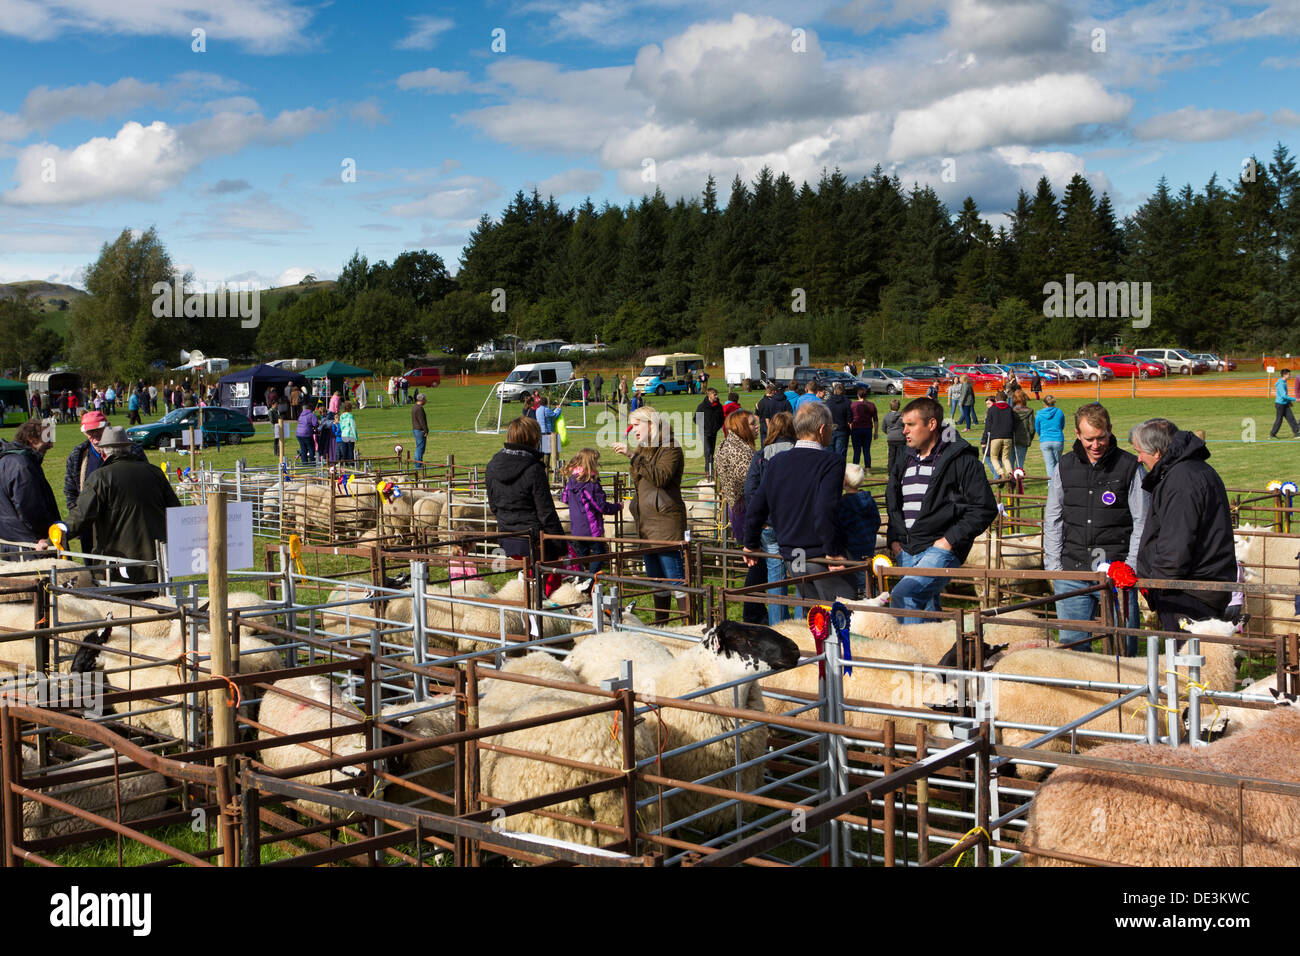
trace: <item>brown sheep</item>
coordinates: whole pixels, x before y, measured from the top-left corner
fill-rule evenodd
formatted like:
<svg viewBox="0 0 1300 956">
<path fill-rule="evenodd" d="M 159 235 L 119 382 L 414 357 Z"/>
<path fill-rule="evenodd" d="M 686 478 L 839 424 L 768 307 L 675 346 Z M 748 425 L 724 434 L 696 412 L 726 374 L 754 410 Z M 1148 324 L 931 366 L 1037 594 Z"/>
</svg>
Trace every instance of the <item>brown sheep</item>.
<svg viewBox="0 0 1300 956">
<path fill-rule="evenodd" d="M 1030 812 L 1029 826 L 1021 840 L 1029 866 L 1066 866 L 1074 864 L 1031 854 L 1031 848 L 1054 850 L 1111 862 L 1142 866 L 1172 866 L 1300 866 L 1300 797 L 1247 790 L 1239 794 L 1237 787 L 1141 776 L 1077 767 L 1061 767 L 1039 788 Z M 1101 758 L 1296 783 L 1300 783 L 1300 708 L 1281 705 L 1252 728 L 1204 747 L 1169 747 L 1132 743 L 1102 746 L 1090 754 Z"/>
</svg>

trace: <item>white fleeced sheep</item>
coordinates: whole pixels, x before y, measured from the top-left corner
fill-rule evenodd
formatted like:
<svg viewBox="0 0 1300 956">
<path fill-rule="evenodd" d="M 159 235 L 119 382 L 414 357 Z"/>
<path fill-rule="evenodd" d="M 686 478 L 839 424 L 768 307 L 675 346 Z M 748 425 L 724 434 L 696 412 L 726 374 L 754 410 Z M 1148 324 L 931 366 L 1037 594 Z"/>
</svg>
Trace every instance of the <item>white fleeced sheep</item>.
<svg viewBox="0 0 1300 956">
<path fill-rule="evenodd" d="M 1234 538 L 1237 559 L 1245 569 L 1244 580 L 1250 583 L 1273 585 L 1300 585 L 1300 567 L 1297 563 L 1297 554 L 1300 550 L 1300 536 L 1281 536 L 1270 534 L 1249 534 L 1244 532 L 1269 530 L 1243 524 Z M 1246 593 L 1244 597 L 1244 610 L 1252 617 L 1252 626 L 1269 635 L 1281 635 L 1293 633 L 1300 627 L 1295 610 L 1294 596 L 1289 594 L 1274 596 Z"/>
<path fill-rule="evenodd" d="M 1052 866 L 1076 865 L 1032 853 L 1033 847 L 1134 866 L 1190 867 L 1197 866 L 1300 866 L 1300 797 L 1183 780 L 1136 776 L 1103 770 L 1067 766 L 1058 768 L 1038 790 L 1031 807 L 1029 826 L 1022 838 L 1029 865 Z M 1300 784 L 1300 710 L 1293 706 L 1277 706 L 1252 727 L 1204 747 L 1168 747 L 1136 743 L 1110 744 L 1091 751 L 1098 758 Z"/>
<path fill-rule="evenodd" d="M 493 670 L 488 668 L 480 669 L 478 726 L 483 727 L 494 726 L 505 722 L 510 713 L 531 697 L 546 689 L 536 685 L 492 678 Z M 579 675 L 554 656 L 544 651 L 534 651 L 521 657 L 508 659 L 500 672 L 536 677 L 557 682 L 583 683 Z"/>
<path fill-rule="evenodd" d="M 111 772 L 105 780 L 57 785 L 58 771 L 35 782 L 29 779 L 26 785 L 70 805 L 122 823 L 129 823 L 162 813 L 166 805 L 167 780 L 159 773 L 143 771 L 124 772 L 119 775 L 121 816 L 119 821 L 118 812 L 119 797 Z M 27 799 L 22 803 L 23 839 L 30 841 L 90 830 L 95 824 L 68 815 L 36 800 Z M 107 753 L 94 759 L 78 761 L 68 772 L 75 772 L 111 766 L 115 755 Z M 21 749 L 24 775 L 31 777 L 39 771 L 35 748 L 24 745 Z"/>
<path fill-rule="evenodd" d="M 361 724 L 365 715 L 343 695 L 341 688 L 326 676 L 318 675 L 280 679 L 263 695 L 257 721 L 264 727 L 259 732 L 259 740 L 271 741 L 281 736 Z M 340 756 L 357 756 L 366 750 L 364 734 L 358 732 L 333 737 L 308 746 L 301 744 L 264 748 L 261 752 L 261 761 L 273 770 L 282 771 Z M 358 768 L 336 769 L 292 777 L 295 782 L 317 786 L 345 781 L 361 774 Z M 341 811 L 308 801 L 305 806 L 319 815 L 333 819 L 346 815 Z"/>
<path fill-rule="evenodd" d="M 172 619 L 133 623 L 132 616 L 148 615 L 151 611 L 109 601 L 87 599 L 65 595 L 58 598 L 57 605 L 58 624 L 70 624 L 80 621 L 94 622 L 85 629 L 62 632 L 69 640 L 85 640 L 103 629 L 101 622 L 111 617 L 120 643 L 128 632 L 140 638 L 166 639 L 172 635 L 176 622 Z M 0 673 L 12 673 L 35 669 L 34 645 L 31 639 L 0 643 Z M 33 630 L 34 612 L 31 604 L 0 604 L 0 632 Z M 250 592 L 229 592 L 230 607 L 254 607 L 264 603 L 264 599 Z M 169 598 L 158 598 L 151 602 L 163 610 L 173 609 L 176 605 Z M 254 640 L 250 627 L 241 624 L 241 639 L 248 641 Z M 68 671 L 68 661 L 60 663 L 60 671 Z M 206 641 L 206 629 L 200 628 L 200 633 Z M 270 646 L 259 641 L 257 647 Z"/>
<path fill-rule="evenodd" d="M 129 629 L 115 628 L 99 653 L 96 665 L 108 672 L 108 679 L 115 690 L 138 690 L 175 685 L 189 681 L 191 669 L 183 664 L 187 640 L 175 623 L 171 635 L 164 637 L 138 635 Z M 170 695 L 157 698 L 146 698 L 113 705 L 116 712 L 149 711 L 125 718 L 127 723 L 177 738 L 184 738 L 184 716 L 179 705 L 180 696 Z M 240 674 L 262 673 L 278 668 L 282 662 L 276 646 L 254 637 L 240 637 L 240 652 L 237 664 Z M 199 632 L 200 679 L 208 679 L 210 668 L 211 641 L 208 631 Z M 227 690 L 208 691 L 209 702 Z M 231 650 L 233 670 L 235 649 L 232 642 Z M 245 689 L 243 696 L 248 697 L 252 692 Z M 240 708 L 249 713 L 248 704 Z M 161 662 L 150 665 L 151 659 Z"/>
<path fill-rule="evenodd" d="M 13 584 L 7 578 L 32 576 L 38 574 L 47 577 L 50 570 L 58 569 L 57 581 L 60 586 L 86 588 L 94 586 L 93 576 L 85 566 L 69 559 L 51 557 L 23 561 L 9 560 L 0 560 L 0 584 Z M 30 603 L 32 597 L 19 593 L 0 594 L 0 603 Z"/>
<path fill-rule="evenodd" d="M 668 659 L 664 647 L 640 634 L 621 632 L 606 633 L 582 643 L 568 662 L 586 683 L 597 684 L 605 678 L 619 678 L 622 660 L 634 660 L 633 685 L 636 692 L 663 699 L 683 697 L 711 687 L 773 670 L 775 666 L 791 667 L 798 658 L 797 648 L 790 639 L 768 631 L 764 646 L 757 650 L 739 645 L 745 634 L 760 635 L 768 629 L 725 622 L 699 642 Z M 692 781 L 723 771 L 739 762 L 751 761 L 766 751 L 767 726 L 759 726 L 746 731 L 738 737 L 715 741 L 663 760 L 663 773 L 667 776 Z M 746 721 L 662 705 L 645 717 L 662 753 L 704 741 L 736 729 Z M 761 688 L 756 680 L 736 689 L 721 690 L 692 700 L 762 712 L 766 708 Z M 666 801 L 666 816 L 675 820 L 718 805 L 718 798 L 686 790 Z M 740 772 L 740 782 L 729 776 L 719 785 L 749 792 L 757 787 L 762 777 L 761 767 L 752 767 Z M 703 818 L 696 824 L 707 831 L 723 824 L 728 817 L 724 810 Z"/>
<path fill-rule="evenodd" d="M 994 718 L 1000 722 L 1036 724 L 1057 727 L 1070 722 L 1116 699 L 1115 692 L 997 680 L 990 682 L 994 695 Z M 1116 658 L 1055 648 L 1035 648 L 1009 653 L 992 668 L 995 674 L 1064 678 L 1102 683 L 1146 684 L 1148 663 L 1145 658 Z M 1206 664 L 1201 670 L 1201 681 L 1211 690 L 1234 691 L 1236 671 L 1232 644 L 1201 642 Z M 1148 708 L 1143 700 L 1123 708 L 1122 731 L 1137 734 L 1145 731 Z M 1114 708 L 1080 728 L 1081 734 L 1089 730 L 1113 732 L 1121 731 L 1121 716 Z M 1040 736 L 1041 732 L 1001 727 L 1002 743 L 1019 747 Z M 1221 635 L 1233 625 L 1218 621 L 1204 621 L 1191 623 L 1193 633 Z M 1071 743 L 1067 734 L 1043 745 L 1038 749 L 1055 752 L 1067 752 Z M 1042 779 L 1045 769 L 1021 764 L 1016 771 L 1027 779 Z M 1187 668 L 1179 667 L 1180 687 L 1186 688 Z M 1159 665 L 1162 685 L 1166 662 L 1162 654 Z M 1156 720 L 1163 721 L 1163 713 L 1156 711 Z M 1086 745 L 1086 738 L 1080 737 L 1080 746 Z"/>
<path fill-rule="evenodd" d="M 916 709 L 955 705 L 957 698 L 956 686 L 945 682 L 940 675 L 918 671 L 915 666 L 932 664 L 925 653 L 907 644 L 866 638 L 852 637 L 851 646 L 854 659 L 901 662 L 898 669 L 853 667 L 843 680 L 843 698 L 847 701 L 885 707 Z M 768 711 L 779 715 L 802 705 L 771 697 L 774 692 L 792 691 L 817 698 L 819 694 L 819 670 L 816 664 L 804 663 L 793 669 L 779 672 L 763 679 Z M 931 721 L 923 717 L 899 716 L 891 717 L 845 709 L 845 720 L 848 725 L 877 731 L 882 730 L 886 720 L 893 720 L 899 737 L 914 735 L 918 723 L 925 723 L 932 737 L 949 737 L 948 714 L 937 715 Z M 811 640 L 800 649 L 812 655 L 813 648 Z M 816 711 L 801 715 L 819 719 Z"/>
</svg>

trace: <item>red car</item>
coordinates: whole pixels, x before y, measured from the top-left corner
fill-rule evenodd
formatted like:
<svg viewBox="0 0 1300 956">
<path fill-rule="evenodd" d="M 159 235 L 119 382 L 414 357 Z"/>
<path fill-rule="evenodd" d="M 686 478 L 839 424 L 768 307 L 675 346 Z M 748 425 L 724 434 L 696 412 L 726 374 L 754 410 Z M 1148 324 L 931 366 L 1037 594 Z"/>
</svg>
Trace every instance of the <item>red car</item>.
<svg viewBox="0 0 1300 956">
<path fill-rule="evenodd" d="M 961 365 L 955 364 L 948 367 L 951 372 L 959 378 L 964 375 L 969 376 L 972 385 L 978 388 L 982 386 L 994 386 L 1001 387 L 1005 382 L 1005 378 L 1000 375 L 980 370 L 984 366 L 970 365 Z"/>
<path fill-rule="evenodd" d="M 435 387 L 440 385 L 441 371 L 440 367 L 419 367 L 406 372 L 403 377 L 407 379 L 408 385 L 413 388 L 422 386 L 427 387 Z"/>
<path fill-rule="evenodd" d="M 1151 377 L 1163 377 L 1166 373 L 1166 368 L 1162 363 L 1148 361 L 1129 354 L 1112 354 L 1098 357 L 1097 361 L 1102 367 L 1111 369 L 1117 378 L 1136 376 L 1143 379 Z"/>
</svg>

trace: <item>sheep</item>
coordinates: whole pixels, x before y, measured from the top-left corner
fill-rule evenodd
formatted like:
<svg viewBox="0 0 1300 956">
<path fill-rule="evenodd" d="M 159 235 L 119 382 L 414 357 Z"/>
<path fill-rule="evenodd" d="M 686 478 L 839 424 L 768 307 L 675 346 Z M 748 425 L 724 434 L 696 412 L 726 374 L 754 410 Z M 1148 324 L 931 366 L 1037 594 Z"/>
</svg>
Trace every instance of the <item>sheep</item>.
<svg viewBox="0 0 1300 956">
<path fill-rule="evenodd" d="M 111 618 L 121 630 L 117 646 L 122 646 L 127 633 L 143 638 L 169 638 L 177 621 L 170 619 L 134 623 L 131 617 L 153 613 L 148 610 L 104 600 L 94 600 L 65 595 L 59 598 L 57 604 L 57 619 L 60 624 L 70 624 L 79 621 L 95 622 L 85 629 L 62 632 L 62 636 L 70 640 L 86 640 L 99 631 L 101 622 Z M 31 639 L 0 644 L 0 673 L 35 670 L 34 646 Z M 31 605 L 0 605 L 0 632 L 32 630 L 34 613 Z M 254 593 L 236 591 L 229 594 L 230 607 L 255 607 L 264 603 L 264 599 Z M 154 600 L 161 610 L 169 610 L 175 607 L 174 601 L 165 597 Z M 240 635 L 243 642 L 255 641 L 251 628 L 241 624 Z M 70 668 L 65 660 L 58 669 L 65 672 Z M 258 641 L 256 646 L 267 647 L 266 643 Z M 206 629 L 200 629 L 200 635 L 206 635 Z"/>
<path fill-rule="evenodd" d="M 1300 536 L 1286 536 L 1238 533 L 1234 538 L 1237 560 L 1244 569 L 1244 580 L 1251 583 L 1263 583 L 1275 585 L 1300 585 L 1300 570 L 1297 566 L 1297 554 L 1300 550 Z M 1289 594 L 1276 596 L 1247 593 L 1244 597 L 1244 609 L 1265 635 L 1282 635 L 1295 632 L 1297 628 L 1294 596 Z M 1269 531 L 1245 523 L 1238 532 Z"/>
<path fill-rule="evenodd" d="M 1024 683 L 1011 680 L 993 681 L 993 709 L 996 720 L 1003 722 L 1059 726 L 1078 718 L 1116 699 L 1116 692 Z M 1054 677 L 1106 683 L 1146 684 L 1148 663 L 1145 658 L 1113 658 L 1054 648 L 1038 648 L 1007 653 L 992 669 L 995 674 Z M 1201 646 L 1207 664 L 1201 669 L 1201 681 L 1212 690 L 1234 690 L 1235 682 L 1234 648 L 1231 644 L 1204 642 Z M 1148 707 L 1143 703 L 1125 708 L 1122 728 L 1129 733 L 1141 733 L 1146 725 Z M 1120 732 L 1121 720 L 1116 708 L 1082 726 L 1081 733 L 1092 731 Z M 1040 736 L 1041 732 L 1002 727 L 1002 743 L 1018 747 Z M 1218 621 L 1203 621 L 1190 624 L 1194 633 L 1226 635 L 1233 625 Z M 1069 752 L 1069 737 L 1055 739 L 1037 748 L 1044 751 Z M 1046 769 L 1022 764 L 1016 771 L 1028 780 L 1042 779 Z M 1164 674 L 1166 666 L 1164 655 L 1160 656 L 1159 671 Z M 1180 675 L 1185 678 L 1186 668 L 1178 668 Z"/>
<path fill-rule="evenodd" d="M 188 680 L 184 665 L 187 641 L 177 622 L 173 622 L 172 633 L 164 637 L 134 634 L 129 628 L 111 628 L 111 634 L 100 650 L 97 662 L 94 654 L 78 655 L 78 660 L 96 664 L 109 672 L 110 680 L 116 690 L 139 690 L 183 684 Z M 179 739 L 184 739 L 185 727 L 179 694 L 154 698 L 146 698 L 114 704 L 114 710 L 119 713 L 146 711 L 126 718 L 126 723 Z M 240 638 L 239 673 L 262 673 L 275 669 L 279 662 L 274 645 L 254 637 Z M 198 654 L 203 657 L 211 657 L 211 641 L 208 631 L 199 631 Z M 209 696 L 226 693 L 226 690 L 209 691 Z M 205 671 L 210 665 L 202 664 Z"/>
<path fill-rule="evenodd" d="M 47 579 L 51 570 L 58 570 L 56 577 L 59 586 L 82 588 L 89 588 L 94 586 L 93 576 L 88 568 L 74 561 L 62 558 L 52 557 L 21 561 L 11 560 L 0 560 L 0 585 L 9 585 L 16 583 L 5 579 L 10 578 L 34 576 L 38 574 Z M 30 596 L 20 593 L 0 594 L 0 603 L 25 603 L 30 601 Z"/>
<path fill-rule="evenodd" d="M 957 699 L 956 687 L 945 682 L 940 675 L 920 672 L 914 666 L 931 664 L 925 654 L 912 646 L 896 642 L 854 637 L 851 644 L 853 657 L 859 660 L 899 661 L 903 666 L 896 669 L 853 667 L 851 674 L 844 674 L 842 695 L 845 700 L 892 707 L 922 709 L 953 706 Z M 927 724 L 933 736 L 948 737 L 948 714 L 938 715 L 931 720 L 921 717 L 893 717 L 846 710 L 845 722 L 850 726 L 880 731 L 887 719 L 893 719 L 898 735 L 912 735 L 919 724 Z M 807 663 L 762 679 L 763 688 L 770 693 L 796 691 L 816 699 L 820 693 L 818 668 Z M 768 695 L 765 705 L 770 713 L 781 714 L 796 706 Z"/>
<path fill-rule="evenodd" d="M 340 688 L 326 676 L 318 675 L 279 679 L 263 696 L 259 713 L 259 741 L 271 741 L 281 736 L 361 724 L 365 715 L 345 698 Z M 272 770 L 281 771 L 339 756 L 360 755 L 366 750 L 364 734 L 359 732 L 323 739 L 309 747 L 302 744 L 263 748 L 260 759 Z M 302 775 L 292 778 L 297 783 L 314 786 L 341 782 L 361 775 L 361 770 L 355 766 Z M 344 811 L 306 801 L 303 807 L 319 815 L 335 819 L 344 815 Z M 307 700 L 298 700 L 290 694 Z"/>
<path fill-rule="evenodd" d="M 1063 852 L 1122 864 L 1142 866 L 1295 866 L 1300 865 L 1300 797 L 1193 782 L 1068 766 L 1058 768 L 1036 793 L 1022 840 L 1028 866 L 1075 865 L 1032 853 L 1034 849 Z M 1277 706 L 1253 727 L 1204 747 L 1168 747 L 1131 743 L 1106 745 L 1091 752 L 1092 757 L 1300 784 L 1300 710 L 1293 706 Z"/>
<path fill-rule="evenodd" d="M 926 663 L 937 665 L 948 656 L 956 644 L 957 636 L 955 621 L 936 620 L 910 625 L 902 624 L 900 619 L 884 612 L 854 611 L 850 621 L 850 633 L 877 639 L 908 644 L 923 652 L 927 658 Z M 995 623 L 1000 620 L 1034 620 L 1037 616 L 1027 610 L 1008 612 L 986 621 L 983 632 L 986 647 L 998 644 L 1032 646 L 1046 646 L 1043 629 Z M 963 627 L 969 631 L 974 625 L 968 614 Z"/>
<path fill-rule="evenodd" d="M 604 634 L 584 642 L 570 657 L 570 665 L 586 683 L 619 677 L 619 660 L 633 659 L 633 686 L 637 692 L 662 699 L 677 698 L 747 676 L 792 667 L 798 660 L 798 649 L 793 641 L 765 627 L 725 621 L 707 633 L 704 641 L 672 656 L 661 645 L 638 634 L 623 631 Z M 737 763 L 751 761 L 766 751 L 767 726 L 759 726 L 733 738 L 715 741 L 663 760 L 663 775 L 694 781 L 731 767 Z M 653 711 L 646 719 L 660 745 L 655 752 L 664 753 L 735 730 L 739 722 L 734 718 L 664 706 Z M 724 690 L 692 699 L 720 706 L 765 711 L 764 696 L 756 681 L 736 690 Z M 718 798 L 691 791 L 685 791 L 666 800 L 666 816 L 676 819 L 716 806 Z M 761 782 L 761 767 L 752 767 L 740 772 L 739 790 L 750 792 Z M 718 811 L 696 823 L 705 830 L 715 829 L 726 822 L 726 811 Z"/>
<path fill-rule="evenodd" d="M 166 805 L 167 781 L 160 773 L 147 771 L 125 772 L 120 775 L 120 818 L 118 814 L 119 796 L 110 770 L 105 779 L 59 785 L 58 771 L 37 777 L 40 772 L 35 748 L 23 745 L 21 755 L 26 785 L 60 801 L 122 823 L 127 823 L 151 817 L 162 812 Z M 22 803 L 23 840 L 32 841 L 90 830 L 95 824 L 65 814 L 36 800 L 28 799 Z M 115 759 L 114 753 L 105 753 L 92 759 L 80 759 L 68 772 L 111 767 Z"/>
<path fill-rule="evenodd" d="M 491 670 L 480 670 L 478 727 L 490 727 L 505 722 L 510 713 L 525 701 L 543 690 L 537 685 L 493 679 Z M 544 651 L 534 651 L 521 657 L 509 659 L 500 670 L 505 673 L 525 675 L 560 682 L 579 683 L 583 682 L 577 673 L 554 656 Z"/>
</svg>

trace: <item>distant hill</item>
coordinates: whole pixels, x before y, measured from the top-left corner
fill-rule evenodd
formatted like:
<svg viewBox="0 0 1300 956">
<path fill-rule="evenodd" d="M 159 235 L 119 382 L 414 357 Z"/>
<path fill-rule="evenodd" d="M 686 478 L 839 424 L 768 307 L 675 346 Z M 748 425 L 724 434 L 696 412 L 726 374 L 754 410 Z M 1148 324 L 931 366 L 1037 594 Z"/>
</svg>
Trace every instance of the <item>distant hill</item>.
<svg viewBox="0 0 1300 956">
<path fill-rule="evenodd" d="M 0 283 L 0 299 L 13 298 L 20 289 L 35 297 L 39 303 L 40 311 L 50 316 L 44 324 L 63 334 L 66 330 L 66 319 L 62 314 L 80 300 L 88 296 L 87 292 L 65 284 L 34 280 L 27 280 L 11 283 Z M 284 295 L 292 291 L 301 296 L 315 291 L 334 288 L 337 283 L 333 280 L 321 280 L 310 286 L 290 285 L 261 290 L 263 313 L 271 310 Z M 66 308 L 60 307 L 66 302 Z"/>
<path fill-rule="evenodd" d="M 13 283 L 0 283 L 0 298 L 13 298 L 19 290 L 24 291 L 36 298 L 40 304 L 40 311 L 48 313 L 57 313 L 71 308 L 75 302 L 86 297 L 89 293 L 65 284 L 34 280 L 27 280 Z M 60 306 L 66 302 L 66 309 Z"/>
</svg>

